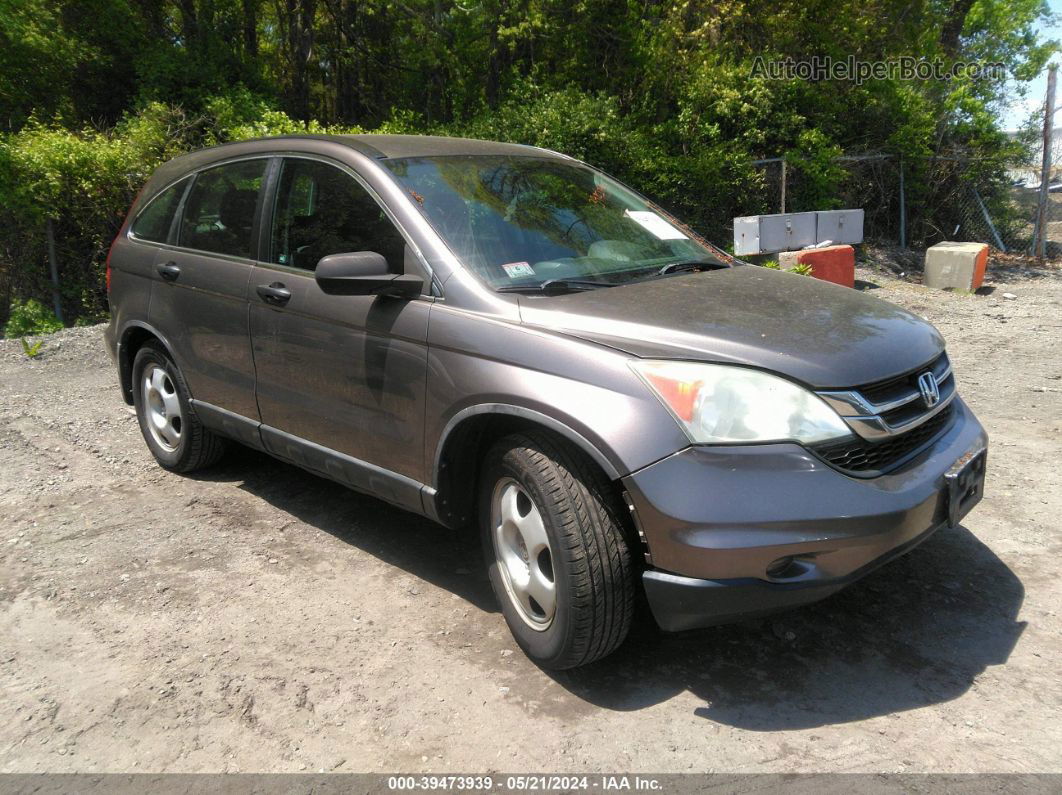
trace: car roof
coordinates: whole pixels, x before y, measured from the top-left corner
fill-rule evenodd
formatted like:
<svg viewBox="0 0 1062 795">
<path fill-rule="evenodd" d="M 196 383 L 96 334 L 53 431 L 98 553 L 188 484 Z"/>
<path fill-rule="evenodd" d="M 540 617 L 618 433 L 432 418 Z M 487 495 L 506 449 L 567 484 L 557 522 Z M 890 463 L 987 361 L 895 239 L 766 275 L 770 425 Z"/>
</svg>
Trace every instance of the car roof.
<svg viewBox="0 0 1062 795">
<path fill-rule="evenodd" d="M 158 190 L 187 174 L 217 162 L 234 158 L 275 153 L 306 151 L 320 152 L 322 144 L 350 148 L 368 157 L 380 160 L 413 157 L 483 155 L 529 156 L 570 160 L 568 156 L 545 149 L 524 145 L 483 140 L 440 136 L 383 134 L 332 135 L 316 134 L 300 134 L 259 138 L 227 143 L 201 149 L 176 157 L 159 167 L 142 195 L 142 201 L 156 194 Z"/>
<path fill-rule="evenodd" d="M 322 142 L 346 146 L 374 159 L 464 155 L 494 155 L 531 156 L 570 159 L 567 155 L 532 146 L 475 139 L 439 136 L 384 134 L 332 135 L 316 134 L 304 134 L 259 138 L 233 142 L 197 150 L 178 157 L 169 162 L 180 163 L 186 171 L 213 161 L 246 155 L 298 150 L 300 142 Z"/>
<path fill-rule="evenodd" d="M 380 159 L 457 155 L 499 155 L 567 157 L 558 153 L 532 146 L 475 139 L 439 136 L 384 134 L 362 134 L 355 135 L 329 136 Z"/>
</svg>

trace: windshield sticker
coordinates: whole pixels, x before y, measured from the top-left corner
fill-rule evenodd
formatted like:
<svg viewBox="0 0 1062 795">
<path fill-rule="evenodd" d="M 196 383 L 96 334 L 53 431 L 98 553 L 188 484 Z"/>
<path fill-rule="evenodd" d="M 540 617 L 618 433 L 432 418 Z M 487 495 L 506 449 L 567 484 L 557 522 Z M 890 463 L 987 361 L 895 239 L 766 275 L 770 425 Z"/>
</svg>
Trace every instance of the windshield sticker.
<svg viewBox="0 0 1062 795">
<path fill-rule="evenodd" d="M 518 262 L 503 264 L 502 267 L 510 278 L 531 277 L 537 276 L 534 270 L 528 262 Z"/>
<path fill-rule="evenodd" d="M 657 213 L 650 211 L 636 211 L 626 210 L 624 214 L 660 240 L 669 240 L 688 239 L 688 236 L 673 226 Z"/>
</svg>

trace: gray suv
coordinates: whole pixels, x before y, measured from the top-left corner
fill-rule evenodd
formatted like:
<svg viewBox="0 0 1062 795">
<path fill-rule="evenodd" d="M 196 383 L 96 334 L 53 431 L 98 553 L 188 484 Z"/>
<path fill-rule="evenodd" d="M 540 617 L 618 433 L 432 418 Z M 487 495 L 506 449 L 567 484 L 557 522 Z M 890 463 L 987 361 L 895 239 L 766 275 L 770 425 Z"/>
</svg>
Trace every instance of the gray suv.
<svg viewBox="0 0 1062 795">
<path fill-rule="evenodd" d="M 657 206 L 605 174 L 565 155 L 525 146 L 448 138 L 358 135 L 282 137 L 224 145 L 176 158 L 158 169 L 136 201 L 107 259 L 111 321 L 106 336 L 126 402 L 134 405 L 147 446 L 165 469 L 184 473 L 213 463 L 234 440 L 449 526 L 479 525 L 493 588 L 515 639 L 544 668 L 569 668 L 597 660 L 622 644 L 641 593 L 662 628 L 683 631 L 820 600 L 961 519 L 982 495 L 987 438 L 961 398 L 939 332 L 916 316 L 850 289 L 737 262 Z"/>
</svg>

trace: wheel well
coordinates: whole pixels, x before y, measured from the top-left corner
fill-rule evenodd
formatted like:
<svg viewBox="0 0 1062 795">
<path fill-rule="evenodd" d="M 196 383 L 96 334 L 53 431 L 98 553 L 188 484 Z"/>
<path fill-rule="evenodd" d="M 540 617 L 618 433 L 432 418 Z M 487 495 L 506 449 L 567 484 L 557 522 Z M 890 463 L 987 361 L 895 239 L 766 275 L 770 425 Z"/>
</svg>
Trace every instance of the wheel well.
<svg viewBox="0 0 1062 795">
<path fill-rule="evenodd" d="M 119 365 L 121 384 L 124 400 L 129 405 L 133 405 L 132 380 L 132 365 L 138 351 L 147 341 L 154 341 L 162 344 L 160 339 L 150 331 L 142 327 L 133 326 L 124 333 L 119 346 Z"/>
<path fill-rule="evenodd" d="M 498 440 L 515 433 L 532 430 L 548 433 L 586 454 L 594 466 L 600 466 L 587 451 L 550 427 L 524 416 L 496 413 L 484 413 L 469 417 L 458 424 L 447 437 L 438 462 L 437 502 L 440 519 L 449 526 L 463 526 L 475 521 L 477 488 L 482 463 L 488 451 Z M 615 492 L 620 493 L 618 483 Z M 605 478 L 613 480 L 607 473 Z"/>
</svg>

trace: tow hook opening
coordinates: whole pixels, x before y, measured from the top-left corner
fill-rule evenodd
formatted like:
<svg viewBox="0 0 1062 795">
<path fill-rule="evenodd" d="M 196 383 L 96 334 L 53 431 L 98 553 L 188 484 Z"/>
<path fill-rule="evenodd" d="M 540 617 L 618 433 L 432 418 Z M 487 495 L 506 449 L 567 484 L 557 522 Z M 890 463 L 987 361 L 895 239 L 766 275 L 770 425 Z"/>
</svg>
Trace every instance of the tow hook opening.
<svg viewBox="0 0 1062 795">
<path fill-rule="evenodd" d="M 766 576 L 772 580 L 783 580 L 794 579 L 803 575 L 811 568 L 811 560 L 813 556 L 783 556 L 770 563 L 766 568 Z"/>
</svg>

